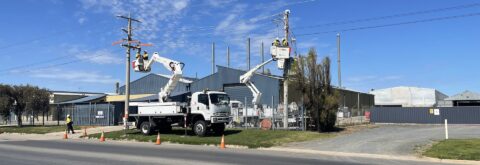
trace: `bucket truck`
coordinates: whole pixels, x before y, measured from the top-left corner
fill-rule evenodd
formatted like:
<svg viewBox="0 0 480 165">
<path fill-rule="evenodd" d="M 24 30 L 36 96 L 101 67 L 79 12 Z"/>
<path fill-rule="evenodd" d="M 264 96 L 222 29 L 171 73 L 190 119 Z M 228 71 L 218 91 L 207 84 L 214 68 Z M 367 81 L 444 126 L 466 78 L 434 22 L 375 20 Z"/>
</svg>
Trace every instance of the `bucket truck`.
<svg viewBox="0 0 480 165">
<path fill-rule="evenodd" d="M 195 92 L 189 97 L 187 102 L 169 102 L 168 98 L 180 80 L 182 75 L 184 64 L 161 56 L 156 51 L 149 60 L 145 57 L 140 57 L 133 61 L 133 67 L 136 72 L 150 72 L 153 61 L 162 64 L 168 70 L 173 73 L 166 85 L 159 91 L 159 102 L 154 103 L 140 102 L 132 102 L 131 106 L 137 107 L 137 114 L 130 114 L 135 120 L 134 122 L 136 126 L 143 134 L 148 135 L 155 131 L 170 131 L 173 123 L 186 128 L 190 127 L 197 136 L 204 136 L 210 130 L 219 135 L 222 134 L 225 128 L 225 124 L 229 122 L 230 110 L 229 103 L 230 99 L 225 92 L 206 90 L 199 92 Z"/>
<path fill-rule="evenodd" d="M 242 83 L 246 85 L 251 91 L 253 95 L 252 103 L 255 107 L 259 105 L 262 94 L 256 87 L 252 81 L 250 81 L 253 76 L 258 69 L 272 61 L 277 61 L 277 64 L 278 68 L 283 69 L 285 60 L 286 59 L 290 58 L 290 54 L 291 48 L 287 46 L 277 46 L 272 44 L 270 50 L 272 57 L 272 58 L 256 66 L 248 71 L 244 74 L 240 76 L 240 83 Z"/>
</svg>

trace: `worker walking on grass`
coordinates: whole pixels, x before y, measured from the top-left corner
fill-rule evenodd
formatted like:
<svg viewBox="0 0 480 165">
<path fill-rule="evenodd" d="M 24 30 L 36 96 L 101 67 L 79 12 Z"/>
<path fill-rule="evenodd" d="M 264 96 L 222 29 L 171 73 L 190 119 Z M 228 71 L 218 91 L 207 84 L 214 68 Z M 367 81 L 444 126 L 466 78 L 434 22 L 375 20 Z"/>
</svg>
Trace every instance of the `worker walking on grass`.
<svg viewBox="0 0 480 165">
<path fill-rule="evenodd" d="M 73 120 L 72 122 L 71 118 L 69 114 L 67 114 L 66 122 L 67 126 L 67 133 L 70 133 L 71 130 L 72 133 L 73 134 L 75 133 L 73 127 Z"/>
</svg>

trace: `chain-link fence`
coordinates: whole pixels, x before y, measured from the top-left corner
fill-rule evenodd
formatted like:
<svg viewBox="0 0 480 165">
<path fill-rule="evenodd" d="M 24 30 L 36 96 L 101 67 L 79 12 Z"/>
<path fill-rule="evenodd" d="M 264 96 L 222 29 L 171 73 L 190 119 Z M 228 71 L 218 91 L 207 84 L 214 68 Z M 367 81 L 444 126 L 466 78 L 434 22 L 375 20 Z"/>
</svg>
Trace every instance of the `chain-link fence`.
<svg viewBox="0 0 480 165">
<path fill-rule="evenodd" d="M 284 117 L 284 104 L 278 104 L 264 105 L 260 107 L 246 105 L 239 101 L 231 101 L 231 121 L 227 126 L 231 128 L 251 128 L 274 129 L 304 130 L 306 130 L 311 117 L 306 113 L 306 109 L 301 105 L 297 105 L 294 101 L 288 105 L 288 118 Z M 349 109 L 348 107 L 340 108 L 337 113 L 336 126 L 346 126 L 364 124 L 369 123 L 369 115 L 370 107 L 366 106 L 359 108 L 353 108 Z M 288 128 L 284 128 L 284 120 L 287 119 Z"/>
<path fill-rule="evenodd" d="M 62 106 L 61 109 L 63 118 L 66 118 L 67 114 L 71 116 L 74 125 L 102 125 L 100 126 L 114 125 L 115 121 L 115 106 L 111 104 L 105 103 L 98 104 L 94 103 L 95 104 L 77 104 L 69 106 Z"/>
<path fill-rule="evenodd" d="M 28 126 L 51 125 L 65 125 L 65 120 L 67 115 L 70 114 L 75 125 L 102 125 L 102 126 L 118 124 L 119 119 L 121 115 L 115 110 L 115 105 L 107 103 L 94 103 L 90 104 L 72 104 L 54 105 L 50 105 L 49 110 L 45 112 L 35 113 L 30 112 L 26 111 L 21 115 L 22 125 Z M 0 117 L 0 125 L 18 125 L 18 118 L 14 113 L 10 113 L 9 117 Z"/>
</svg>

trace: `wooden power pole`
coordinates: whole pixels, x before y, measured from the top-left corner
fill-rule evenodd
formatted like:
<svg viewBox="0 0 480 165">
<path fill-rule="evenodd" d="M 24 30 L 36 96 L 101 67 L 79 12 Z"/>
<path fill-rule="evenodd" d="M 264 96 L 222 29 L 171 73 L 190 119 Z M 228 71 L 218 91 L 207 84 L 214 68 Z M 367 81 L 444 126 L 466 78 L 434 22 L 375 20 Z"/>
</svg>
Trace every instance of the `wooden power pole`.
<svg viewBox="0 0 480 165">
<path fill-rule="evenodd" d="M 128 110 L 129 110 L 130 92 L 130 50 L 133 48 L 137 48 L 131 44 L 133 40 L 132 37 L 132 21 L 141 23 L 140 22 L 139 20 L 132 18 L 129 13 L 128 17 L 120 15 L 116 17 L 122 18 L 127 20 L 128 22 L 127 28 L 122 28 L 122 32 L 123 30 L 127 35 L 126 42 L 127 43 L 121 45 L 126 48 L 126 70 L 125 91 L 125 99 L 124 114 L 123 121 L 125 133 L 128 128 L 128 123 L 127 125 L 129 113 Z"/>
<path fill-rule="evenodd" d="M 283 89 L 284 87 L 283 94 L 283 107 L 284 111 L 283 116 L 284 114 L 283 121 L 283 127 L 286 129 L 288 129 L 288 81 L 289 65 L 290 61 L 289 59 L 285 59 L 284 67 L 283 80 L 284 78 L 283 85 Z M 287 9 L 284 13 L 284 22 L 285 38 L 288 44 L 289 30 L 289 17 L 290 11 L 288 10 Z"/>
</svg>

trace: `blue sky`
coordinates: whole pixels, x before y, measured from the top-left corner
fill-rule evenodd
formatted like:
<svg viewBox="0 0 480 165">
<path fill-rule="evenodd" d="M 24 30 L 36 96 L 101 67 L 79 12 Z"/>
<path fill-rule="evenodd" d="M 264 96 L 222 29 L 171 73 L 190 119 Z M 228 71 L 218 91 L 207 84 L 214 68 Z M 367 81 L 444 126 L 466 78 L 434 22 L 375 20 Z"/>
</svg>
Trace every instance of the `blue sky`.
<svg viewBox="0 0 480 165">
<path fill-rule="evenodd" d="M 332 61 L 336 61 L 336 33 L 340 31 L 342 38 L 342 84 L 348 88 L 362 91 L 397 86 L 412 86 L 434 88 L 449 95 L 468 90 L 480 92 L 479 56 L 480 20 L 480 1 L 468 0 L 323 0 L 274 1 L 258 0 L 191 0 L 161 1 L 138 0 L 128 1 L 102 0 L 87 0 L 73 1 L 51 0 L 38 1 L 30 0 L 4 1 L 0 7 L 2 24 L 0 34 L 0 83 L 11 84 L 30 84 L 55 90 L 106 92 L 114 92 L 114 83 L 118 81 L 123 85 L 125 80 L 125 55 L 123 47 L 110 45 L 125 36 L 120 29 L 127 24 L 114 16 L 131 12 L 133 17 L 140 19 L 143 23 L 134 25 L 137 29 L 134 38 L 155 45 L 144 49 L 150 52 L 158 52 L 162 55 L 185 63 L 184 75 L 192 77 L 203 77 L 211 74 L 211 43 L 216 42 L 216 64 L 226 66 L 226 47 L 231 46 L 231 65 L 236 68 L 246 69 L 246 38 L 251 37 L 252 66 L 260 62 L 260 43 L 270 44 L 272 38 L 282 34 L 281 28 L 272 21 L 276 15 L 287 9 L 291 9 L 291 26 L 297 40 L 297 52 L 305 55 L 309 47 L 315 47 L 320 57 L 330 56 Z M 337 63 L 332 64 L 332 84 L 337 84 Z M 168 74 L 161 65 L 155 64 L 152 73 Z M 362 28 L 408 22 L 410 24 L 373 28 Z M 281 74 L 273 62 L 267 66 L 276 74 Z M 132 72 L 132 81 L 146 74 Z"/>
</svg>

